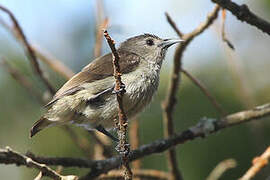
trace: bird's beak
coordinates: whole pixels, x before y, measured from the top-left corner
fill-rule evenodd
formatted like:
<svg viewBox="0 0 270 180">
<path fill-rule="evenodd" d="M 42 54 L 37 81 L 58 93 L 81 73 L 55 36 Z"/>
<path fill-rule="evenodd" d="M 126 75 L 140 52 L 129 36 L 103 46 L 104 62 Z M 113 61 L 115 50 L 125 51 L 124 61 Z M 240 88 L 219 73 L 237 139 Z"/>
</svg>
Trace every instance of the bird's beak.
<svg viewBox="0 0 270 180">
<path fill-rule="evenodd" d="M 161 42 L 160 46 L 164 47 L 162 48 L 167 48 L 173 45 L 174 44 L 179 43 L 185 41 L 181 39 L 165 39 Z"/>
</svg>

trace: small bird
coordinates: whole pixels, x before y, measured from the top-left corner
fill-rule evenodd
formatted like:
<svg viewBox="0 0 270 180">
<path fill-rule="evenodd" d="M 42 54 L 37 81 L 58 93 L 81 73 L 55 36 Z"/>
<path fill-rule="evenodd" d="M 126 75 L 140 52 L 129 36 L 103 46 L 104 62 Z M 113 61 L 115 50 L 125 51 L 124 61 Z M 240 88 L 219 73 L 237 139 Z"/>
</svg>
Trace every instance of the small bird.
<svg viewBox="0 0 270 180">
<path fill-rule="evenodd" d="M 82 126 L 88 130 L 92 130 L 96 129 L 116 141 L 118 140 L 107 131 L 114 126 L 114 121 L 118 116 L 118 105 L 114 89 L 115 80 L 113 74 L 112 54 L 110 53 L 94 60 L 75 75 L 60 88 L 49 103 L 45 106 L 49 110 L 32 126 L 30 133 L 30 137 L 34 136 L 38 132 L 47 127 L 66 124 L 74 124 L 78 126 Z M 123 42 L 117 50 L 120 58 L 119 63 L 122 75 L 122 80 L 125 85 L 125 92 L 123 96 L 123 100 L 124 110 L 129 120 L 140 112 L 149 104 L 159 85 L 159 80 L 160 70 L 167 51 L 170 46 L 176 43 L 180 43 L 182 39 L 162 39 L 155 35 L 149 34 L 145 34 L 132 37 Z"/>
</svg>

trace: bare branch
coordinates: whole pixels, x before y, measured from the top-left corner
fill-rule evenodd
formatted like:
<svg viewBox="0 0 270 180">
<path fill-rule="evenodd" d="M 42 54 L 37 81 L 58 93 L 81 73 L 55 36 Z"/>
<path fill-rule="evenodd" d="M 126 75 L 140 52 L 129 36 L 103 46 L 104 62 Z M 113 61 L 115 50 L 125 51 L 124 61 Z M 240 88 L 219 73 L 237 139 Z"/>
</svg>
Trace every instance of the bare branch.
<svg viewBox="0 0 270 180">
<path fill-rule="evenodd" d="M 155 180 L 168 180 L 172 177 L 168 173 L 156 170 L 152 170 L 150 169 L 144 170 L 132 169 L 133 173 L 134 180 L 136 178 L 137 178 L 141 180 L 150 180 L 148 179 Z M 102 175 L 98 177 L 98 180 L 105 180 L 118 179 L 122 177 L 121 171 L 117 170 L 113 170 L 115 171 L 110 171 L 108 174 Z"/>
<path fill-rule="evenodd" d="M 168 22 L 177 33 L 179 36 L 185 40 L 183 43 L 179 44 L 175 51 L 174 60 L 173 73 L 170 80 L 167 96 L 162 105 L 164 111 L 163 112 L 164 129 L 165 131 L 164 133 L 166 138 L 167 137 L 172 136 L 174 134 L 173 115 L 174 108 L 176 104 L 176 94 L 179 88 L 180 81 L 181 79 L 180 75 L 180 71 L 182 67 L 182 57 L 185 50 L 187 46 L 192 40 L 193 38 L 197 36 L 210 26 L 217 17 L 218 16 L 219 6 L 215 6 L 214 10 L 209 14 L 205 22 L 201 24 L 194 30 L 190 33 L 186 34 L 183 35 L 179 29 L 176 26 L 174 22 L 171 17 L 167 14 L 166 14 Z M 169 150 L 168 155 L 168 162 L 170 169 L 172 175 L 175 180 L 179 180 L 182 179 L 180 171 L 178 168 L 179 167 L 177 161 L 175 149 L 173 149 L 173 148 Z"/>
<path fill-rule="evenodd" d="M 36 73 L 42 80 L 52 95 L 53 94 L 55 93 L 55 89 L 53 87 L 46 78 L 39 65 L 36 57 L 35 53 L 28 42 L 28 41 L 19 24 L 12 12 L 10 11 L 6 8 L 0 5 L 0 9 L 9 15 L 9 16 L 12 21 L 14 30 L 17 34 L 16 38 L 17 37 L 19 37 L 19 38 L 22 43 L 29 58 L 33 68 Z"/>
<path fill-rule="evenodd" d="M 41 164 L 35 161 L 30 158 L 15 151 L 8 147 L 4 148 L 6 149 L 0 149 L 0 153 L 5 155 L 10 158 L 8 159 L 13 159 L 28 167 L 34 168 L 39 170 L 43 173 L 41 174 L 44 175 L 56 180 L 76 180 L 79 178 L 76 176 L 71 175 L 69 176 L 63 176 L 56 172 L 46 165 L 45 164 Z"/>
<path fill-rule="evenodd" d="M 226 113 L 225 111 L 217 101 L 214 96 L 211 95 L 211 94 L 203 84 L 197 79 L 188 72 L 182 68 L 181 71 L 197 86 L 198 86 L 203 93 L 209 100 L 220 114 L 225 115 Z"/>
<path fill-rule="evenodd" d="M 228 170 L 232 168 L 235 168 L 237 164 L 235 160 L 233 159 L 228 159 L 224 160 L 219 163 L 218 164 L 212 171 L 206 179 L 207 180 L 217 180 Z"/>
<path fill-rule="evenodd" d="M 219 6 L 228 10 L 241 21 L 243 21 L 251 25 L 256 27 L 262 31 L 270 35 L 270 23 L 263 19 L 259 17 L 255 14 L 249 10 L 248 6 L 244 4 L 243 5 L 239 5 L 235 3 L 230 0 L 210 0 L 213 2 L 219 5 Z"/>
<path fill-rule="evenodd" d="M 127 118 L 123 107 L 123 95 L 125 91 L 123 82 L 121 80 L 121 72 L 119 62 L 120 57 L 115 47 L 115 43 L 113 39 L 108 34 L 107 30 L 104 30 L 104 35 L 111 49 L 112 53 L 112 57 L 114 72 L 114 76 L 116 81 L 115 84 L 115 92 L 119 92 L 120 93 L 116 93 L 116 95 L 118 103 L 118 135 L 119 139 L 118 148 L 120 153 L 123 153 L 122 159 L 125 169 L 124 174 L 125 180 L 130 179 L 132 179 L 132 174 L 131 170 L 129 166 L 128 159 L 129 149 L 129 145 L 127 145 L 126 137 L 128 126 Z"/>
<path fill-rule="evenodd" d="M 232 50 L 236 50 L 235 49 L 232 43 L 227 39 L 225 31 L 225 26 L 226 14 L 226 10 L 224 9 L 222 9 L 222 26 L 221 31 L 222 39 Z"/>
<path fill-rule="evenodd" d="M 253 161 L 253 166 L 245 173 L 243 177 L 240 178 L 240 180 L 249 180 L 253 178 L 259 171 L 269 163 L 268 161 L 270 158 L 270 145 L 263 154 L 259 157 L 254 158 Z"/>
<path fill-rule="evenodd" d="M 149 155 L 157 153 L 161 153 L 179 144 L 183 144 L 187 142 L 195 139 L 199 137 L 204 137 L 209 134 L 217 132 L 223 129 L 231 127 L 239 124 L 246 123 L 253 120 L 260 119 L 270 116 L 270 103 L 255 107 L 252 109 L 228 115 L 225 117 L 219 120 L 208 119 L 204 122 L 200 122 L 196 125 L 182 132 L 176 134 L 170 138 L 157 140 L 151 143 L 140 146 L 139 148 L 130 152 L 128 157 L 129 161 L 133 161 L 137 159 L 142 158 Z M 96 177 L 111 170 L 119 167 L 122 163 L 121 159 L 122 157 L 118 155 L 104 160 L 91 160 L 79 158 L 53 158 L 36 156 L 31 153 L 27 153 L 26 157 L 27 156 L 39 163 L 42 163 L 48 165 L 60 165 L 64 167 L 70 167 L 91 168 L 91 172 L 84 176 L 79 179 L 88 179 Z M 0 164 L 6 164 L 27 165 L 19 159 L 15 159 L 7 155 L 4 151 L 0 151 Z"/>
<path fill-rule="evenodd" d="M 183 36 L 183 34 L 177 26 L 176 24 L 168 13 L 169 12 L 165 12 L 165 15 L 168 22 L 177 34 L 181 39 Z"/>
<path fill-rule="evenodd" d="M 178 133 L 173 136 L 169 138 L 155 141 L 149 144 L 144 145 L 137 149 L 130 152 L 129 157 L 129 162 L 155 153 L 160 153 L 165 151 L 179 144 L 181 144 L 199 137 L 204 137 L 208 134 L 214 133 L 219 131 L 222 129 L 226 128 L 251 121 L 251 120 L 260 119 L 264 117 L 270 116 L 270 103 L 260 106 L 258 106 L 250 110 L 235 113 L 227 116 L 219 120 L 208 119 L 204 122 L 200 122 L 196 125 L 180 133 Z M 96 161 L 91 164 L 92 171 L 84 177 L 80 179 L 94 178 L 103 173 L 105 173 L 112 169 L 117 168 L 121 165 L 121 156 L 117 156 L 104 160 L 100 161 Z"/>
</svg>

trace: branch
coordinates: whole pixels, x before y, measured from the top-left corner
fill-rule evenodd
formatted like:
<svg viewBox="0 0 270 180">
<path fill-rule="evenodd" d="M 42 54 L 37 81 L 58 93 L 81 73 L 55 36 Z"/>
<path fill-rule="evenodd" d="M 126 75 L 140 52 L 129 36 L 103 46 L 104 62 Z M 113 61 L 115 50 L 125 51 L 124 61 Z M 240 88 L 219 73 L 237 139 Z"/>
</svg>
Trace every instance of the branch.
<svg viewBox="0 0 270 180">
<path fill-rule="evenodd" d="M 230 0 L 211 0 L 211 1 L 228 10 L 241 21 L 243 21 L 251 25 L 256 27 L 262 31 L 270 35 L 270 23 L 263 19 L 259 17 L 255 14 L 249 10 L 248 6 L 244 4 L 243 5 L 239 5 L 235 3 Z"/>
<path fill-rule="evenodd" d="M 200 34 L 212 24 L 217 17 L 218 16 L 219 6 L 215 6 L 214 10 L 209 14 L 205 22 L 200 25 L 194 30 L 190 33 L 186 34 L 182 34 L 180 30 L 176 27 L 176 25 L 172 19 L 167 12 L 166 16 L 169 23 L 179 36 L 185 40 L 184 42 L 179 45 L 178 46 L 175 52 L 174 59 L 173 73 L 169 84 L 168 92 L 164 101 L 162 105 L 163 109 L 163 118 L 164 126 L 165 126 L 164 130 L 165 137 L 168 137 L 174 135 L 173 112 L 177 101 L 176 96 L 177 91 L 178 91 L 181 78 L 180 75 L 180 71 L 182 67 L 182 57 L 185 50 L 187 46 L 192 40 L 192 39 Z M 178 166 L 175 149 L 170 149 L 169 153 L 168 154 L 168 162 L 170 170 L 172 175 L 175 180 L 179 180 L 183 179 L 179 169 L 178 170 Z"/>
<path fill-rule="evenodd" d="M 180 133 L 178 133 L 171 137 L 166 139 L 157 140 L 149 144 L 143 145 L 139 148 L 130 152 L 129 157 L 129 161 L 133 161 L 140 158 L 156 153 L 160 153 L 165 151 L 179 144 L 182 144 L 188 141 L 194 140 L 196 138 L 201 137 L 205 137 L 205 135 L 217 132 L 222 129 L 226 128 L 251 121 L 251 120 L 260 119 L 264 117 L 270 116 L 270 103 L 260 106 L 258 106 L 250 110 L 235 113 L 227 116 L 219 120 L 208 119 L 203 122 L 200 122 L 196 125 Z M 84 177 L 79 178 L 83 180 L 88 178 L 88 179 L 96 177 L 103 173 L 105 173 L 112 169 L 118 168 L 121 164 L 121 156 L 116 156 L 105 160 L 96 161 L 91 164 L 92 171 Z"/>
<path fill-rule="evenodd" d="M 179 144 L 183 144 L 187 142 L 195 139 L 199 137 L 203 137 L 210 134 L 215 133 L 223 129 L 231 127 L 239 124 L 246 123 L 253 120 L 260 119 L 270 116 L 270 103 L 253 108 L 253 109 L 248 110 L 231 114 L 219 120 L 208 119 L 198 123 L 197 125 L 193 126 L 187 130 L 176 134 L 170 138 L 157 140 L 151 143 L 141 146 L 137 149 L 130 152 L 128 157 L 129 161 L 133 161 L 140 158 L 156 153 L 161 153 Z M 121 156 L 116 156 L 103 160 L 91 160 L 80 158 L 62 158 L 44 157 L 36 156 L 30 152 L 25 155 L 30 158 L 39 163 L 50 165 L 60 165 L 64 167 L 72 167 L 87 168 L 91 168 L 91 172 L 84 177 L 79 178 L 82 179 L 87 179 L 94 178 L 113 169 L 118 168 L 122 164 L 121 160 Z M 4 150 L 0 150 L 0 164 L 6 164 L 27 165 L 21 159 L 17 159 L 9 156 Z"/>
<path fill-rule="evenodd" d="M 263 154 L 259 157 L 254 158 L 253 161 L 253 165 L 245 174 L 242 178 L 239 179 L 241 180 L 249 180 L 253 178 L 251 177 L 253 177 L 264 167 L 268 164 L 268 160 L 270 159 L 270 145 Z"/>
<path fill-rule="evenodd" d="M 79 178 L 76 176 L 71 175 L 69 176 L 63 176 L 56 172 L 46 165 L 45 164 L 41 164 L 35 161 L 30 158 L 15 151 L 8 147 L 4 148 L 6 149 L 0 149 L 0 153 L 5 155 L 6 156 L 10 159 L 12 159 L 28 167 L 34 168 L 39 170 L 43 173 L 41 174 L 44 175 L 56 180 L 76 180 Z"/>
<path fill-rule="evenodd" d="M 221 31 L 222 39 L 232 50 L 236 50 L 235 49 L 233 45 L 230 41 L 226 36 L 225 29 L 226 12 L 226 10 L 224 9 L 222 9 L 222 24 Z"/>
<path fill-rule="evenodd" d="M 135 178 L 142 179 L 160 180 L 167 180 L 171 179 L 171 178 L 170 174 L 161 171 L 148 169 L 146 170 L 141 170 L 133 169 L 133 176 L 135 180 Z M 98 180 L 102 180 L 121 179 L 122 176 L 121 171 L 117 170 L 113 171 L 110 171 L 108 174 L 99 176 L 98 179 Z"/>
<path fill-rule="evenodd" d="M 119 152 L 124 154 L 123 155 L 122 159 L 125 169 L 124 174 L 125 180 L 130 179 L 132 179 L 132 173 L 128 163 L 129 146 L 128 146 L 126 141 L 126 137 L 128 126 L 127 118 L 123 107 L 123 95 L 125 91 L 123 81 L 122 83 L 121 76 L 121 72 L 119 62 L 120 58 L 118 53 L 115 47 L 115 43 L 113 39 L 109 36 L 107 30 L 104 30 L 104 35 L 110 48 L 111 48 L 112 54 L 112 58 L 114 71 L 115 83 L 115 89 L 118 105 L 118 132 L 119 142 L 117 146 L 119 150 Z"/>
<path fill-rule="evenodd" d="M 40 68 L 36 57 L 35 53 L 29 43 L 18 22 L 12 12 L 10 11 L 6 8 L 0 5 L 0 10 L 1 10 L 8 14 L 10 18 L 12 21 L 14 30 L 17 34 L 17 38 L 18 36 L 21 43 L 22 42 L 23 45 L 32 65 L 34 70 L 44 83 L 52 95 L 53 94 L 55 93 L 55 89 L 53 87 L 46 78 L 44 74 Z"/>
<path fill-rule="evenodd" d="M 227 159 L 225 160 L 224 160 L 219 163 L 218 164 L 212 171 L 206 179 L 207 180 L 218 180 L 222 175 L 223 174 L 228 170 L 236 167 L 237 163 L 236 162 L 234 159 Z"/>
<path fill-rule="evenodd" d="M 183 69 L 181 69 L 182 72 L 197 86 L 198 86 L 203 93 L 209 100 L 220 114 L 225 115 L 226 113 L 225 111 L 217 101 L 214 96 L 211 95 L 211 94 L 203 84 L 197 79 L 190 74 L 190 73 Z"/>
</svg>

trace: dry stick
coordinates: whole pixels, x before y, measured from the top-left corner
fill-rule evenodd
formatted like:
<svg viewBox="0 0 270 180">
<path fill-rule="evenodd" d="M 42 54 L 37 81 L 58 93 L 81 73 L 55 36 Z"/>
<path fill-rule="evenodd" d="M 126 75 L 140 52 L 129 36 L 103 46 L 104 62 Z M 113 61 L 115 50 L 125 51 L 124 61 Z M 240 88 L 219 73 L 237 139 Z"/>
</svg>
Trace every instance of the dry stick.
<svg viewBox="0 0 270 180">
<path fill-rule="evenodd" d="M 267 165 L 269 160 L 270 160 L 270 145 L 263 154 L 259 157 L 254 158 L 253 160 L 253 164 L 251 168 L 243 175 L 244 176 L 239 179 L 241 180 L 249 180 L 253 178 L 261 169 Z"/>
<path fill-rule="evenodd" d="M 144 170 L 133 169 L 133 177 L 142 180 L 146 179 L 157 180 L 169 180 L 170 178 L 170 174 L 162 171 L 154 170 L 150 169 Z M 122 176 L 121 171 L 117 170 L 113 171 L 110 171 L 108 174 L 102 175 L 97 179 L 99 180 L 103 180 L 120 179 Z"/>
<path fill-rule="evenodd" d="M 180 73 L 182 65 L 182 57 L 185 50 L 187 46 L 192 40 L 192 39 L 200 34 L 212 24 L 217 17 L 218 16 L 219 6 L 215 6 L 214 10 L 208 15 L 206 21 L 198 26 L 197 28 L 190 33 L 186 34 L 182 34 L 181 32 L 176 26 L 174 22 L 170 17 L 167 12 L 167 14 L 166 14 L 168 22 L 173 28 L 177 33 L 179 36 L 185 40 L 184 42 L 177 46 L 174 56 L 174 60 L 173 73 L 170 80 L 168 91 L 166 98 L 162 105 L 163 109 L 163 117 L 165 129 L 164 133 L 166 138 L 167 137 L 171 136 L 174 134 L 173 115 L 174 108 L 176 104 L 177 98 L 176 100 L 176 95 L 179 88 L 180 78 L 181 80 Z M 183 179 L 179 170 L 177 161 L 176 152 L 173 148 L 169 150 L 168 155 L 168 161 L 170 170 L 175 180 L 179 179 Z"/>
<path fill-rule="evenodd" d="M 165 139 L 156 140 L 153 142 L 141 146 L 137 149 L 130 152 L 128 157 L 129 161 L 133 161 L 156 153 L 161 153 L 177 145 L 187 143 L 185 142 L 191 141 L 199 137 L 204 137 L 207 135 L 215 133 L 223 129 L 249 122 L 254 120 L 258 120 L 262 119 L 266 117 L 270 118 L 270 103 L 255 107 L 252 109 L 231 114 L 219 120 L 208 119 L 208 121 L 199 122 L 197 125 L 193 126 L 186 130 L 182 132 L 176 133 L 175 136 Z M 58 157 L 44 157 L 36 156 L 31 153 L 27 153 L 26 157 L 27 156 L 37 162 L 49 165 L 61 165 L 65 167 L 91 168 L 91 172 L 84 176 L 79 179 L 89 179 L 97 177 L 101 174 L 105 173 L 113 169 L 118 168 L 122 164 L 121 159 L 122 157 L 118 155 L 104 160 L 95 160 L 93 161 L 88 159 L 65 157 L 60 158 Z M 7 155 L 4 150 L 0 149 L 0 164 L 8 164 L 25 165 L 21 159 L 15 159 Z M 206 128 L 212 126 L 212 129 Z"/>
<path fill-rule="evenodd" d="M 233 159 L 227 159 L 225 160 L 224 160 L 219 163 L 218 164 L 212 171 L 206 179 L 207 180 L 217 180 L 228 170 L 236 167 L 237 164 L 235 160 Z"/>
<path fill-rule="evenodd" d="M 203 84 L 197 79 L 193 76 L 187 71 L 182 68 L 181 71 L 197 86 L 198 86 L 205 96 L 206 96 L 216 109 L 221 115 L 225 115 L 226 113 L 224 109 L 222 107 L 217 101 L 214 96 L 211 95 L 211 94 Z"/>
<path fill-rule="evenodd" d="M 121 72 L 119 62 L 120 58 L 118 53 L 115 47 L 115 43 L 113 39 L 108 34 L 107 30 L 104 31 L 104 36 L 106 39 L 112 52 L 112 62 L 114 70 L 114 76 L 116 81 L 115 84 L 115 91 L 118 92 L 120 91 L 120 93 L 116 93 L 117 100 L 118 104 L 118 135 L 119 141 L 118 145 L 119 151 L 123 153 L 122 159 L 125 169 L 124 174 L 124 178 L 127 179 L 132 179 L 132 173 L 128 163 L 129 159 L 128 160 L 129 151 L 130 151 L 126 141 L 126 136 L 128 128 L 128 124 L 126 115 L 124 111 L 123 104 L 123 95 L 125 91 L 123 82 L 121 80 Z"/>
<path fill-rule="evenodd" d="M 227 39 L 225 31 L 225 27 L 226 13 L 226 9 L 222 9 L 222 26 L 221 31 L 222 39 L 232 50 L 236 50 L 235 49 L 233 45 L 230 41 L 230 40 Z"/>
<path fill-rule="evenodd" d="M 56 172 L 46 165 L 45 164 L 41 164 L 35 161 L 28 157 L 17 152 L 12 150 L 11 148 L 7 147 L 3 150 L 2 148 L 0 151 L 0 152 L 5 154 L 12 159 L 16 159 L 21 162 L 28 167 L 34 168 L 40 170 L 42 173 L 42 175 L 47 176 L 55 180 L 76 180 L 79 178 L 76 176 L 71 175 L 67 176 L 63 176 Z"/>
<path fill-rule="evenodd" d="M 213 2 L 219 5 L 219 6 L 228 10 L 241 21 L 243 21 L 251 25 L 256 27 L 262 31 L 270 35 L 270 23 L 263 19 L 259 17 L 255 14 L 249 10 L 248 6 L 244 4 L 243 5 L 239 5 L 235 3 L 230 0 L 210 0 Z"/>
<path fill-rule="evenodd" d="M 53 87 L 46 78 L 44 74 L 40 68 L 36 57 L 35 53 L 28 42 L 28 41 L 19 24 L 15 17 L 12 13 L 11 11 L 10 11 L 6 8 L 0 5 L 0 9 L 9 15 L 10 19 L 12 20 L 13 26 L 16 31 L 16 32 L 24 47 L 26 52 L 27 53 L 33 68 L 36 73 L 41 79 L 44 83 L 52 95 L 53 94 L 55 93 L 55 89 Z"/>
</svg>

